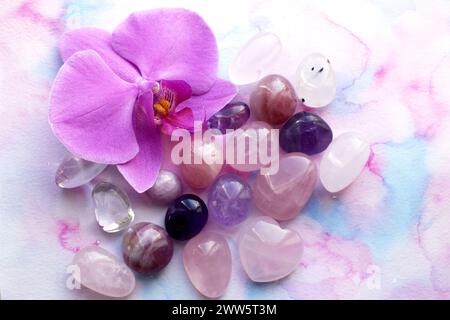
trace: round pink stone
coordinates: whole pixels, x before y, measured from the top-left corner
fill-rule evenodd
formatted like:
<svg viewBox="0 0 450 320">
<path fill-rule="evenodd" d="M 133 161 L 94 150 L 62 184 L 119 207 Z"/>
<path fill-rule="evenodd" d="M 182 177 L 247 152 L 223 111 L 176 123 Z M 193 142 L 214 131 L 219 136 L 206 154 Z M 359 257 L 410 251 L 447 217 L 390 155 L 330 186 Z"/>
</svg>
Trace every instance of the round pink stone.
<svg viewBox="0 0 450 320">
<path fill-rule="evenodd" d="M 234 162 L 229 165 L 236 170 L 242 172 L 250 172 L 258 170 L 264 166 L 259 155 L 260 152 L 264 152 L 264 154 L 270 156 L 271 152 L 271 147 L 270 140 L 272 127 L 267 123 L 260 121 L 253 121 L 232 133 L 228 138 L 227 146 L 234 142 Z M 265 136 L 267 142 L 264 146 L 260 137 Z M 256 148 L 251 147 L 256 145 Z"/>
<path fill-rule="evenodd" d="M 210 186 L 222 170 L 223 163 L 216 163 L 208 164 L 204 159 L 212 159 L 218 155 L 218 151 L 214 143 L 210 142 L 208 143 L 202 143 L 196 144 L 192 143 L 191 154 L 192 163 L 188 164 L 181 164 L 181 173 L 184 181 L 193 189 L 204 189 Z M 201 160 L 200 163 L 194 163 L 195 156 L 196 157 Z"/>
<path fill-rule="evenodd" d="M 296 231 L 288 229 L 282 229 L 276 221 L 269 217 L 260 217 L 248 222 L 241 231 L 238 241 L 238 247 L 241 263 L 245 271 L 251 280 L 255 282 L 269 282 L 278 280 L 287 276 L 296 270 L 300 262 L 303 252 L 303 241 Z"/>
<path fill-rule="evenodd" d="M 231 254 L 228 244 L 225 238 L 218 234 L 210 232 L 203 232 L 189 241 L 186 245 L 183 252 L 183 261 L 186 272 L 191 282 L 198 291 L 205 296 L 211 298 L 218 298 L 224 293 L 230 281 L 232 265 Z"/>
<path fill-rule="evenodd" d="M 272 217 L 280 221 L 289 220 L 297 216 L 308 201 L 313 193 L 317 178 L 317 170 L 312 160 L 306 156 L 300 153 L 291 153 L 280 158 L 278 173 L 272 175 L 266 174 L 257 176 L 253 191 L 254 201 L 257 208 L 264 214 Z"/>
<path fill-rule="evenodd" d="M 111 297 L 119 298 L 128 296 L 135 289 L 135 277 L 132 271 L 123 263 L 117 260 L 115 256 L 106 250 L 100 247 L 92 245 L 84 248 L 77 253 L 73 259 L 73 265 L 77 268 L 74 272 L 75 279 L 84 286 L 100 294 Z"/>
</svg>

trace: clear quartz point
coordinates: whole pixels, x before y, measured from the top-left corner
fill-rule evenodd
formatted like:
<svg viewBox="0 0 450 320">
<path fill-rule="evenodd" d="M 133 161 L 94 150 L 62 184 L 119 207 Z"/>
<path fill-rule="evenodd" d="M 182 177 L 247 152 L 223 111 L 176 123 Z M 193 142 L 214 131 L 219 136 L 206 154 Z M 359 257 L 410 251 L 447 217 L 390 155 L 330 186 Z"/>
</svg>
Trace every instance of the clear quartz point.
<svg viewBox="0 0 450 320">
<path fill-rule="evenodd" d="M 130 225 L 134 219 L 134 212 L 131 207 L 129 199 L 126 193 L 116 186 L 106 182 L 101 182 L 95 186 L 92 192 L 92 196 L 95 206 L 95 213 L 96 219 L 100 227 L 107 233 L 113 233 L 121 231 Z"/>
<path fill-rule="evenodd" d="M 91 162 L 74 156 L 70 156 L 63 161 L 58 168 L 55 177 L 55 182 L 60 188 L 69 189 L 76 188 L 86 184 L 92 180 L 100 174 L 107 166 L 106 164 L 100 164 Z"/>
<path fill-rule="evenodd" d="M 280 55 L 282 48 L 281 42 L 278 36 L 269 32 L 261 32 L 252 38 L 241 48 L 230 66 L 229 71 L 230 80 L 237 85 L 246 85 L 257 81 L 266 75 L 268 67 L 275 62 Z"/>
</svg>

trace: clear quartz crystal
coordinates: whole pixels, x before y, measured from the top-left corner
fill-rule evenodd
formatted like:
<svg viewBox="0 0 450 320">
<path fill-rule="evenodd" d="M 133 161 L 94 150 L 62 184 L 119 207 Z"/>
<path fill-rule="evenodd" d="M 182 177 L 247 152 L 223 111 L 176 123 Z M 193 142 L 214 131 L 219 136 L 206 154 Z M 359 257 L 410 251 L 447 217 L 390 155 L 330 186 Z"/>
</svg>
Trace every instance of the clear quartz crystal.
<svg viewBox="0 0 450 320">
<path fill-rule="evenodd" d="M 131 207 L 129 199 L 125 192 L 116 186 L 106 182 L 101 182 L 95 186 L 92 192 L 92 196 L 95 206 L 95 216 L 100 227 L 107 233 L 113 233 L 121 231 L 130 225 L 134 219 L 134 212 Z"/>
<path fill-rule="evenodd" d="M 57 185 L 61 188 L 67 189 L 76 188 L 86 184 L 99 175 L 107 166 L 106 164 L 100 164 L 91 162 L 74 156 L 70 156 L 63 161 L 58 168 L 55 177 L 55 181 Z"/>
<path fill-rule="evenodd" d="M 237 85 L 243 85 L 252 83 L 257 81 L 267 74 L 266 71 L 271 64 L 275 62 L 280 55 L 282 48 L 281 42 L 277 35 L 269 32 L 262 32 L 250 39 L 240 50 L 234 60 L 229 69 L 229 75 L 232 82 Z"/>
</svg>

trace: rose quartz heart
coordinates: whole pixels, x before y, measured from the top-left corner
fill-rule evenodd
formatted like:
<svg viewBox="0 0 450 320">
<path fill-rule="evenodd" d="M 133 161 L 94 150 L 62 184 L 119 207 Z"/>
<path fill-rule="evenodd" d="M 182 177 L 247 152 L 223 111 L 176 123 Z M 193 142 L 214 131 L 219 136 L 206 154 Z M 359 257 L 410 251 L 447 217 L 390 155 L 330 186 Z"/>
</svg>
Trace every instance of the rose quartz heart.
<svg viewBox="0 0 450 320">
<path fill-rule="evenodd" d="M 297 216 L 308 201 L 313 193 L 317 178 L 317 172 L 316 167 L 311 159 L 300 153 L 290 153 L 280 159 L 279 168 L 278 173 L 271 175 L 267 174 L 263 175 L 258 175 L 253 190 L 254 202 L 257 208 L 264 214 L 274 218 L 280 221 L 289 220 Z"/>
<path fill-rule="evenodd" d="M 225 238 L 218 234 L 210 232 L 203 232 L 189 241 L 186 245 L 183 251 L 183 260 L 185 269 L 188 276 L 195 288 L 203 295 L 210 298 L 218 298 L 224 293 L 230 281 L 232 266 L 231 253 L 227 242 Z"/>
<path fill-rule="evenodd" d="M 75 279 L 84 286 L 98 293 L 106 296 L 119 298 L 128 296 L 135 289 L 135 277 L 133 273 L 125 264 L 121 262 L 112 254 L 103 248 L 96 246 L 88 246 L 79 251 L 73 258 L 73 264 L 78 269 L 74 274 Z"/>
<path fill-rule="evenodd" d="M 297 232 L 287 229 L 282 229 L 276 221 L 269 217 L 260 217 L 246 224 L 241 232 L 238 242 L 238 248 L 241 262 L 244 269 L 251 280 L 255 282 L 269 282 L 278 280 L 283 278 L 295 271 L 299 264 L 303 251 L 303 242 Z"/>
</svg>

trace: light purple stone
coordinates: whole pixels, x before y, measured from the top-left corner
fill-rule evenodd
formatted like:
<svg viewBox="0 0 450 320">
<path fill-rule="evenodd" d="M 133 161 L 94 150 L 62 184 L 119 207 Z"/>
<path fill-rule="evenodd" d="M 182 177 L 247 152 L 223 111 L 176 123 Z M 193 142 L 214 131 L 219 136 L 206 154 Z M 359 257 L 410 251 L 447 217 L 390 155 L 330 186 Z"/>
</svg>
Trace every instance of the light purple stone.
<svg viewBox="0 0 450 320">
<path fill-rule="evenodd" d="M 207 123 L 208 129 L 216 129 L 220 130 L 222 134 L 225 134 L 227 129 L 235 130 L 242 127 L 248 120 L 250 116 L 250 108 L 246 103 L 242 102 L 234 102 L 228 104 L 222 109 L 210 118 Z"/>
<path fill-rule="evenodd" d="M 214 183 L 209 192 L 208 203 L 208 207 L 211 217 L 221 224 L 226 226 L 230 226 L 238 224 L 244 221 L 248 216 L 250 208 L 252 196 L 251 189 L 247 182 L 235 175 L 226 174 L 220 177 Z"/>
</svg>

